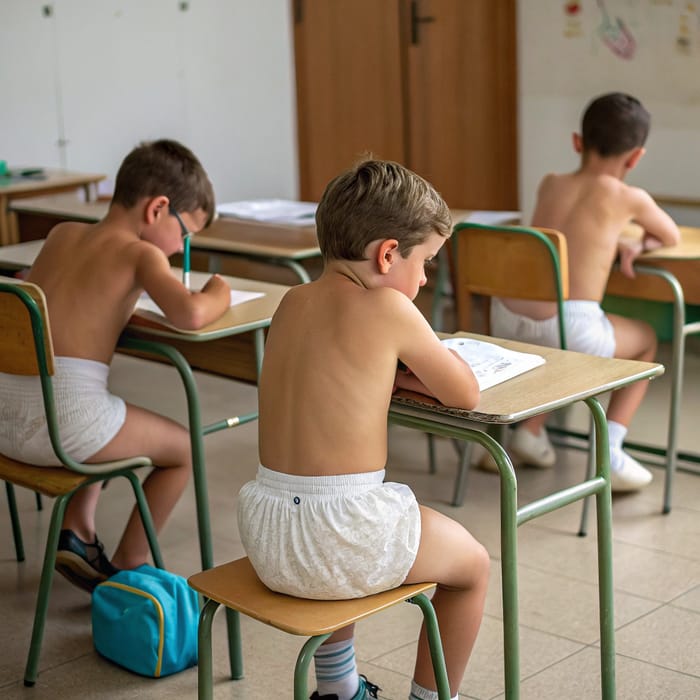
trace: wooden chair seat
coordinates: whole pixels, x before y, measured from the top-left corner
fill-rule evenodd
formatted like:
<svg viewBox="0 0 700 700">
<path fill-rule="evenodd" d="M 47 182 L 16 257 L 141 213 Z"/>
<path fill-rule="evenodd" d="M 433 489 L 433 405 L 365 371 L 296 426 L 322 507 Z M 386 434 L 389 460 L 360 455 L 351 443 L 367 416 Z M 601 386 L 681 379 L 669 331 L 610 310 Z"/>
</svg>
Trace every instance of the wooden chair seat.
<svg viewBox="0 0 700 700">
<path fill-rule="evenodd" d="M 247 557 L 193 575 L 187 580 L 192 588 L 223 605 L 290 634 L 302 636 L 314 636 L 333 632 L 423 592 L 433 589 L 436 584 L 430 583 L 410 584 L 359 599 L 341 600 L 314 600 L 297 598 L 272 591 L 261 582 Z"/>
<path fill-rule="evenodd" d="M 18 486 L 30 489 L 49 497 L 54 497 L 71 492 L 82 486 L 90 477 L 59 467 L 40 467 L 14 460 L 0 454 L 0 480 L 6 481 Z"/>
<path fill-rule="evenodd" d="M 424 593 L 434 588 L 436 584 L 430 582 L 406 585 L 362 598 L 346 600 L 316 600 L 297 598 L 272 591 L 260 581 L 248 558 L 246 557 L 194 574 L 188 580 L 190 586 L 209 600 L 201 612 L 199 634 L 199 699 L 212 698 L 211 622 L 219 605 L 235 610 L 261 622 L 291 634 L 310 638 L 300 652 L 295 671 L 294 700 L 308 699 L 306 680 L 309 665 L 315 651 L 331 633 L 404 601 L 416 603 L 423 611 L 431 644 L 431 652 L 438 685 L 442 684 L 440 698 L 450 698 L 436 618 L 431 603 Z"/>
</svg>

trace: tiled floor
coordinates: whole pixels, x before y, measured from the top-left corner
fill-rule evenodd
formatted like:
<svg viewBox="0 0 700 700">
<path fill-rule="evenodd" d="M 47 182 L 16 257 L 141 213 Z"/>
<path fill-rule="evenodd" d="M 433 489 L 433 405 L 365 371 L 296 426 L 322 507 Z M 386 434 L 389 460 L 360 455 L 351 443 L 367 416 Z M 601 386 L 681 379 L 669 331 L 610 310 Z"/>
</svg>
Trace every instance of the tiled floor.
<svg viewBox="0 0 700 700">
<path fill-rule="evenodd" d="M 663 470 L 654 468 L 655 482 L 644 492 L 614 499 L 615 604 L 618 699 L 623 700 L 663 700 L 700 698 L 700 474 L 678 473 L 672 514 L 660 515 Z M 89 597 L 58 576 L 54 583 L 37 685 L 32 689 L 23 688 L 22 681 L 48 513 L 36 511 L 32 494 L 19 494 L 28 561 L 15 563 L 6 507 L 0 504 L 0 611 L 3 651 L 0 661 L 0 696 L 7 699 L 118 698 L 196 698 L 196 669 L 155 681 L 121 670 L 98 656 L 92 648 Z M 522 699 L 587 700 L 600 697 L 595 539 L 576 537 L 580 508 L 576 505 L 522 526 L 519 538 Z M 463 522 L 487 547 L 493 559 L 491 586 L 481 632 L 459 697 L 484 700 L 504 697 L 499 553 L 498 476 L 473 470 L 465 503 L 460 509 L 448 506 L 456 467 L 456 452 L 447 440 L 438 440 L 439 474 L 428 475 L 424 435 L 392 427 L 388 478 L 409 483 L 421 500 Z M 246 619 L 242 620 L 246 678 L 236 682 L 228 681 L 222 614 L 215 623 L 216 698 L 262 699 L 291 698 L 292 664 L 300 645 L 298 640 Z M 257 462 L 255 423 L 208 437 L 206 450 L 216 563 L 242 555 L 236 527 L 236 496 L 241 485 L 254 476 Z M 407 697 L 420 613 L 410 605 L 401 605 L 358 626 L 357 651 L 360 669 L 383 688 L 380 697 L 403 700 Z M 169 368 L 119 356 L 115 359 L 112 386 L 130 400 L 183 420 L 186 410 L 176 374 Z M 161 538 L 166 565 L 185 576 L 200 569 L 192 492 L 182 500 Z M 580 478 L 584 468 L 583 453 L 560 449 L 560 460 L 554 471 L 520 470 L 519 479 L 521 501 L 526 501 Z M 251 387 L 199 374 L 207 420 L 250 410 L 257 397 Z M 668 380 L 663 378 L 653 382 L 646 402 L 633 427 L 632 436 L 642 442 L 663 441 L 668 403 Z M 102 498 L 98 532 L 109 548 L 113 548 L 132 501 L 125 484 L 111 482 Z M 700 398 L 700 353 L 691 349 L 687 361 L 681 447 L 700 452 L 700 439 L 693 410 Z M 574 410 L 572 420 L 583 420 L 584 414 Z M 668 348 L 662 348 L 662 359 L 669 357 Z"/>
</svg>

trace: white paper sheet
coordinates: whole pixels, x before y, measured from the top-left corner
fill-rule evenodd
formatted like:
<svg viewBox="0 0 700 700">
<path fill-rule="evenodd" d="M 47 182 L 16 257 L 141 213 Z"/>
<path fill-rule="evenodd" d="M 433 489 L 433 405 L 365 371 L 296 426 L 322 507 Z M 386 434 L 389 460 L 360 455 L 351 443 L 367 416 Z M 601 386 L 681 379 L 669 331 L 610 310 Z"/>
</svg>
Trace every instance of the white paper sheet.
<svg viewBox="0 0 700 700">
<path fill-rule="evenodd" d="M 538 355 L 513 351 L 491 343 L 468 338 L 448 338 L 441 341 L 446 346 L 456 351 L 471 367 L 478 381 L 480 390 L 482 391 L 537 367 L 545 363 L 545 359 Z"/>
</svg>

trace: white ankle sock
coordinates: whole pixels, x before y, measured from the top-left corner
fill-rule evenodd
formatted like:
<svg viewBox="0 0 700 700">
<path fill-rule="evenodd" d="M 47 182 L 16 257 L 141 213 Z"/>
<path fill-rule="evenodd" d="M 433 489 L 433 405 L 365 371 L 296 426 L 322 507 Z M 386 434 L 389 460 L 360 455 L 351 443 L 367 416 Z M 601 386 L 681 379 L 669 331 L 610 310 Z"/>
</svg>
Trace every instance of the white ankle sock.
<svg viewBox="0 0 700 700">
<path fill-rule="evenodd" d="M 614 421 L 608 421 L 608 430 L 610 453 L 610 465 L 611 471 L 618 471 L 622 469 L 624 462 L 624 457 L 622 449 L 622 445 L 626 436 L 628 430 L 626 426 Z"/>
<path fill-rule="evenodd" d="M 411 692 L 408 700 L 438 700 L 438 695 L 437 691 L 428 690 L 419 685 L 413 680 L 411 687 Z M 458 695 L 456 695 L 451 700 L 458 700 Z"/>
<path fill-rule="evenodd" d="M 323 644 L 319 647 L 314 656 L 315 672 L 317 684 L 317 689 L 319 696 L 336 694 L 339 700 L 351 700 L 357 693 L 359 686 L 359 679 L 357 671 L 353 642 L 353 638 L 346 640 L 329 644 Z"/>
</svg>

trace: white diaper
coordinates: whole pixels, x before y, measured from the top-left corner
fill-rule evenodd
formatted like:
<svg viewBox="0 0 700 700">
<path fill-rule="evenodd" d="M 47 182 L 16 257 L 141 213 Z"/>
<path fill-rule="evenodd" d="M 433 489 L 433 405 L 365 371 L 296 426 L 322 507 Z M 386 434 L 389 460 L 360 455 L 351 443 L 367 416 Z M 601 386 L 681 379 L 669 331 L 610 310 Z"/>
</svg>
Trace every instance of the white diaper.
<svg viewBox="0 0 700 700">
<path fill-rule="evenodd" d="M 601 357 L 613 357 L 615 352 L 615 339 L 613 326 L 598 303 L 590 300 L 570 300 L 564 302 L 564 313 L 567 349 Z M 523 315 L 512 312 L 495 296 L 491 301 L 491 334 L 495 337 L 517 340 L 523 342 L 552 347 L 560 347 L 558 319 L 556 315 L 546 320 L 535 320 Z"/>
<path fill-rule="evenodd" d="M 299 597 L 317 599 L 345 599 L 362 597 L 393 588 L 403 583 L 415 560 L 421 536 L 420 510 L 414 495 L 407 485 L 383 482 L 385 471 L 336 476 L 292 476 L 259 466 L 256 480 L 244 485 L 239 495 L 238 522 L 242 543 L 259 577 L 272 590 Z"/>
<path fill-rule="evenodd" d="M 109 393 L 107 386 L 109 368 L 107 364 L 80 358 L 54 357 L 53 388 L 60 436 L 65 452 L 79 463 L 95 454 L 113 439 L 124 423 L 126 416 L 126 405 L 122 399 Z M 40 466 L 61 466 L 50 444 L 39 377 L 0 373 L 0 452 L 10 458 Z"/>
</svg>

